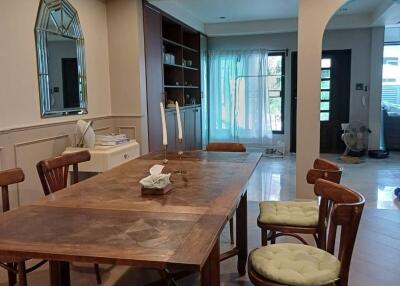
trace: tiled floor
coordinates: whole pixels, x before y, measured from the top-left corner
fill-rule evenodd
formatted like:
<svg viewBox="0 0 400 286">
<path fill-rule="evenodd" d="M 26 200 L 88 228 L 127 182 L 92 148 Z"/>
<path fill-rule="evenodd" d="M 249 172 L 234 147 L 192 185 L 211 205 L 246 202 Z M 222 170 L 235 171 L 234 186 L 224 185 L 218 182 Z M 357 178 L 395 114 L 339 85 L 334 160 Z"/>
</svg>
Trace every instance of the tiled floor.
<svg viewBox="0 0 400 286">
<path fill-rule="evenodd" d="M 393 286 L 399 285 L 398 270 L 400 263 L 400 204 L 398 200 L 394 200 L 393 188 L 400 185 L 400 154 L 393 153 L 389 159 L 383 160 L 375 160 L 367 159 L 364 163 L 356 165 L 346 164 L 338 160 L 339 156 L 335 155 L 324 155 L 327 159 L 336 161 L 344 167 L 344 173 L 342 182 L 349 187 L 359 191 L 367 198 L 367 207 L 364 212 L 353 257 L 350 278 L 350 286 L 374 286 L 378 285 Z M 295 198 L 295 156 L 289 156 L 284 159 L 275 159 L 263 158 L 253 176 L 248 188 L 249 208 L 249 248 L 254 248 L 260 245 L 260 233 L 255 221 L 258 214 L 258 201 L 265 200 L 286 200 Z M 144 285 L 159 278 L 158 273 L 152 270 L 132 269 L 125 267 L 102 266 L 103 285 L 129 286 Z M 251 285 L 247 277 L 238 277 L 235 265 L 237 259 L 231 259 L 221 264 L 221 285 Z M 81 286 L 96 285 L 95 278 L 92 265 L 73 265 L 71 273 L 72 277 L 72 285 Z M 29 275 L 29 285 L 49 286 L 46 267 Z M 178 285 L 196 285 L 197 277 L 193 276 L 180 281 Z M 222 249 L 227 248 L 229 239 L 226 229 L 221 236 Z M 0 286 L 7 285 L 5 271 L 0 271 Z"/>
<path fill-rule="evenodd" d="M 342 178 L 342 183 L 347 186 L 362 193 L 365 197 L 369 208 L 384 209 L 400 209 L 400 202 L 395 200 L 394 191 L 395 187 L 400 187 L 400 153 L 392 153 L 390 158 L 384 160 L 368 159 L 363 159 L 365 163 L 357 164 L 347 164 L 340 160 L 339 155 L 329 154 L 322 155 L 324 158 L 338 163 L 344 170 Z M 283 159 L 275 159 L 263 158 L 259 164 L 250 182 L 249 193 L 249 201 L 275 200 L 283 200 L 294 199 L 296 194 L 295 187 L 295 156 L 288 156 Z"/>
</svg>

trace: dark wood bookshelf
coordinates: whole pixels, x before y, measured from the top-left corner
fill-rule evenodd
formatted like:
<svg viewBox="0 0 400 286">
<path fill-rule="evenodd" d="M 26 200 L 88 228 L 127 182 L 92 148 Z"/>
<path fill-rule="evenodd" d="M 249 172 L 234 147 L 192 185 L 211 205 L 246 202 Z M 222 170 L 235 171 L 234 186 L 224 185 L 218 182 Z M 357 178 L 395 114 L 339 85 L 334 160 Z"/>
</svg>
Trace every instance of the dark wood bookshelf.
<svg viewBox="0 0 400 286">
<path fill-rule="evenodd" d="M 143 1 L 146 66 L 148 122 L 149 138 L 149 151 L 159 151 L 162 146 L 160 105 L 162 101 L 167 111 L 166 118 L 168 130 L 168 138 L 176 138 L 176 113 L 172 107 L 176 100 L 182 108 L 182 118 L 184 131 L 184 146 L 180 146 L 178 141 L 167 143 L 170 150 L 177 148 L 184 150 L 201 149 L 201 94 L 200 43 L 200 33 L 145 1 Z"/>
</svg>

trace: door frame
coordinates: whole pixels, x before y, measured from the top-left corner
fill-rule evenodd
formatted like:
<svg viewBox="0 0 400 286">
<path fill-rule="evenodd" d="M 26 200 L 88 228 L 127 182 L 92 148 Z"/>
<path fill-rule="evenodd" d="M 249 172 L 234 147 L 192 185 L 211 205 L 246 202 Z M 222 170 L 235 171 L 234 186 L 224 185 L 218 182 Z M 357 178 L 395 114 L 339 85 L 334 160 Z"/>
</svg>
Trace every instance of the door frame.
<svg viewBox="0 0 400 286">
<path fill-rule="evenodd" d="M 297 75 L 297 65 L 298 63 L 297 58 L 298 52 L 294 50 L 291 54 L 291 108 L 290 141 L 290 152 L 296 153 L 297 135 Z M 351 84 L 351 69 L 352 49 L 341 49 L 339 50 L 323 50 L 321 60 L 325 53 L 326 54 L 331 53 L 329 54 L 340 53 L 347 53 L 350 57 L 350 64 L 348 67 L 348 72 L 350 76 L 349 80 L 350 86 L 348 92 L 348 111 L 347 109 L 348 114 L 348 118 L 350 118 L 350 110 Z"/>
</svg>

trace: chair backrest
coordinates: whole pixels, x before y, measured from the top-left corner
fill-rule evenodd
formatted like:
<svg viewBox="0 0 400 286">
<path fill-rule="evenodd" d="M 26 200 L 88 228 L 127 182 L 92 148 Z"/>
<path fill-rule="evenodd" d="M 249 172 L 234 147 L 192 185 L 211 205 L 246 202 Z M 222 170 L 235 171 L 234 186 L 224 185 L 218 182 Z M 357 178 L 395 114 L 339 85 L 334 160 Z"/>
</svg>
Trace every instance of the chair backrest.
<svg viewBox="0 0 400 286">
<path fill-rule="evenodd" d="M 351 259 L 362 213 L 364 208 L 365 200 L 362 195 L 343 186 L 323 179 L 318 179 L 315 183 L 314 190 L 317 196 L 321 197 L 319 212 L 319 227 L 325 230 L 322 238 L 324 245 L 321 247 L 333 255 L 335 250 L 336 237 L 338 230 L 340 225 L 340 238 L 339 249 L 337 254 L 338 258 L 341 262 L 340 279 L 339 285 L 343 286 L 347 286 Z"/>
<path fill-rule="evenodd" d="M 8 186 L 10 185 L 19 183 L 24 181 L 25 177 L 23 171 L 19 168 L 13 168 L 15 169 L 3 170 L 5 171 L 0 171 L 0 184 L 2 191 L 2 207 L 4 213 L 10 209 L 9 195 L 9 191 Z"/>
<path fill-rule="evenodd" d="M 232 143 L 224 142 L 222 143 L 209 143 L 206 148 L 207 151 L 228 152 L 246 152 L 246 148 L 243 144 L 237 143 Z"/>
<path fill-rule="evenodd" d="M 308 171 L 307 176 L 307 182 L 310 184 L 315 184 L 316 180 L 321 178 L 335 183 L 340 183 L 343 170 L 343 169 L 336 164 L 330 161 L 318 158 L 314 161 L 313 168 Z"/>
<path fill-rule="evenodd" d="M 89 151 L 85 150 L 85 151 L 76 152 L 63 155 L 50 159 L 39 161 L 36 166 L 38 173 L 45 195 L 56 192 L 66 187 L 68 178 L 69 167 L 72 165 L 73 167 L 73 177 L 72 183 L 77 183 L 79 180 L 79 175 L 78 164 L 90 160 L 90 155 Z"/>
</svg>

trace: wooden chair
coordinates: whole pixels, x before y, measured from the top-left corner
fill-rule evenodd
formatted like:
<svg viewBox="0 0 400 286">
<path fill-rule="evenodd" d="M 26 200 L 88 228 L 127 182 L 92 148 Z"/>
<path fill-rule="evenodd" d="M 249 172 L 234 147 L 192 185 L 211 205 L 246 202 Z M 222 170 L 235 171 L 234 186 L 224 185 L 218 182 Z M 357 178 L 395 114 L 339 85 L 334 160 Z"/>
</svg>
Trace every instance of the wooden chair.
<svg viewBox="0 0 400 286">
<path fill-rule="evenodd" d="M 365 202 L 364 196 L 341 185 L 319 178 L 315 183 L 314 190 L 316 195 L 321 197 L 319 212 L 319 224 L 321 229 L 328 229 L 322 237 L 324 245 L 323 249 L 300 244 L 281 243 L 262 247 L 251 252 L 249 256 L 249 278 L 256 286 L 299 285 L 318 285 L 347 286 L 352 255 L 357 233 Z M 336 239 L 340 225 L 340 239 L 337 257 L 334 256 Z M 278 265 L 282 268 L 275 271 L 271 264 Z M 266 256 L 271 260 L 265 259 Z"/>
<path fill-rule="evenodd" d="M 35 270 L 47 262 L 43 260 L 28 269 L 26 269 L 25 261 L 26 260 L 0 256 L 0 266 L 8 271 L 8 275 L 9 285 L 12 286 L 16 284 L 18 274 L 18 285 L 23 286 L 27 286 L 27 279 L 26 274 Z M 24 174 L 22 170 L 18 168 L 10 169 L 11 170 L 0 171 L 0 184 L 2 191 L 2 205 L 3 213 L 10 210 L 9 191 L 8 186 L 10 185 L 19 183 L 24 181 Z"/>
<path fill-rule="evenodd" d="M 226 143 L 228 142 L 221 143 L 217 142 L 219 143 L 209 143 L 206 148 L 206 151 L 221 152 L 246 152 L 246 148 L 243 144 L 237 143 Z M 230 236 L 231 244 L 234 244 L 234 228 L 233 213 L 232 216 L 229 221 L 230 227 Z"/>
<path fill-rule="evenodd" d="M 277 237 L 284 236 L 290 236 L 296 238 L 306 245 L 307 243 L 299 234 L 312 234 L 318 246 L 321 246 L 320 239 L 324 230 L 318 226 L 318 206 L 317 201 L 288 201 L 290 202 L 280 201 L 276 202 L 268 201 L 260 203 L 260 214 L 257 220 L 257 224 L 261 229 L 261 240 L 263 246 L 267 245 L 269 240 L 273 245 Z M 342 173 L 342 169 L 334 163 L 323 159 L 315 159 L 313 168 L 309 170 L 306 179 L 309 184 L 313 184 L 320 178 L 336 183 L 340 183 Z"/>
<path fill-rule="evenodd" d="M 37 170 L 44 192 L 46 196 L 50 194 L 58 191 L 67 187 L 68 179 L 69 168 L 72 164 L 73 169 L 72 180 L 73 185 L 79 181 L 79 173 L 78 164 L 83 162 L 90 161 L 91 156 L 88 150 L 62 155 L 51 159 L 39 161 L 36 166 Z M 94 265 L 95 270 L 97 283 L 100 284 L 102 283 L 99 266 L 98 263 Z"/>
</svg>

